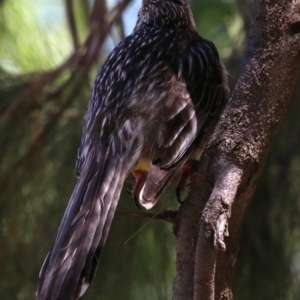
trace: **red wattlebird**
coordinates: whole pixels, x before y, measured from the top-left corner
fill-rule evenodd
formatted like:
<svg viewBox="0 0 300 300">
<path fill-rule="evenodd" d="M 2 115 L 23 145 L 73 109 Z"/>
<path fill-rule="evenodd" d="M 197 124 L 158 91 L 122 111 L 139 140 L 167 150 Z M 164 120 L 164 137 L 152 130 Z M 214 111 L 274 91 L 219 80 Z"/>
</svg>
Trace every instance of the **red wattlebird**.
<svg viewBox="0 0 300 300">
<path fill-rule="evenodd" d="M 81 296 L 91 283 L 106 240 L 125 179 L 131 171 L 145 168 L 148 172 L 139 178 L 133 193 L 136 200 L 143 206 L 149 209 L 154 205 L 174 175 L 187 161 L 191 156 L 200 155 L 228 94 L 227 77 L 214 44 L 201 37 L 197 32 L 191 11 L 186 0 L 144 0 L 133 33 L 124 39 L 110 54 L 98 73 L 91 94 L 76 165 L 78 176 L 78 180 L 66 210 L 53 245 L 45 260 L 41 270 L 37 293 L 37 300 L 74 300 Z"/>
</svg>

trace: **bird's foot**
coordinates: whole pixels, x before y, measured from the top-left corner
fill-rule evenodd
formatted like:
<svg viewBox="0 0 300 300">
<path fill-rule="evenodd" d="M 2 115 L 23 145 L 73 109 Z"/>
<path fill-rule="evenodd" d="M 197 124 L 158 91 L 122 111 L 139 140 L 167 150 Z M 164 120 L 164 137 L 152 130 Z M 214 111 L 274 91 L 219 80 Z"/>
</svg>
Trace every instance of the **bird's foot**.
<svg viewBox="0 0 300 300">
<path fill-rule="evenodd" d="M 182 171 L 180 178 L 177 184 L 176 191 L 176 196 L 179 203 L 182 204 L 181 195 L 184 191 L 186 186 L 191 186 L 191 185 L 195 180 L 196 176 L 196 172 L 199 164 L 199 161 L 194 160 L 190 160 L 183 164 L 183 165 L 181 169 Z"/>
</svg>

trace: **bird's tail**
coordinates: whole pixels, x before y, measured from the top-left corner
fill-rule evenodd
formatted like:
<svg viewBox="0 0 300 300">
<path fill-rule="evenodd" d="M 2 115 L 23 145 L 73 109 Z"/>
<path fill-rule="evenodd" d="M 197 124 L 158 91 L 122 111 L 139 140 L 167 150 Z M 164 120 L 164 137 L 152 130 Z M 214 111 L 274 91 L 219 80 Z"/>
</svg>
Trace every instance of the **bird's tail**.
<svg viewBox="0 0 300 300">
<path fill-rule="evenodd" d="M 113 151 L 111 147 L 107 147 L 104 151 L 95 151 L 89 155 L 86 159 L 65 213 L 52 248 L 48 254 L 40 271 L 39 282 L 36 296 L 38 300 L 72 300 L 76 299 L 82 295 L 90 284 L 94 276 L 98 261 L 107 237 L 108 233 L 124 181 L 128 170 L 124 166 L 128 157 L 121 155 L 113 155 Z"/>
</svg>

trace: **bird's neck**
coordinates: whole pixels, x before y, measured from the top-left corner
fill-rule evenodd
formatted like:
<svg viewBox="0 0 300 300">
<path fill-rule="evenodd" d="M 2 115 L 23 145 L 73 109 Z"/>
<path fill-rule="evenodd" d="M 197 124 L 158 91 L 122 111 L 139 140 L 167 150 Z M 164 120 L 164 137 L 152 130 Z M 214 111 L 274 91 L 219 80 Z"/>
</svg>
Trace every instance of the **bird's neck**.
<svg viewBox="0 0 300 300">
<path fill-rule="evenodd" d="M 152 4 L 145 5 L 140 9 L 138 17 L 138 21 L 135 28 L 138 29 L 144 26 L 148 26 L 160 28 L 170 28 L 179 29 L 196 30 L 196 26 L 190 8 L 187 6 L 183 8 L 176 8 L 176 6 L 171 10 L 168 3 L 158 5 Z"/>
</svg>

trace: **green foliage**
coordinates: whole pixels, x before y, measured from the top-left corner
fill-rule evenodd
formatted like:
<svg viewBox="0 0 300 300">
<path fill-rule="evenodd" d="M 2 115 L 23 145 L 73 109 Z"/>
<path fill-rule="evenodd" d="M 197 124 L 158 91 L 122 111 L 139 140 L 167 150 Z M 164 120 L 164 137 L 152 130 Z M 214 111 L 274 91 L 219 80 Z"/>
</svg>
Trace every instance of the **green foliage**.
<svg viewBox="0 0 300 300">
<path fill-rule="evenodd" d="M 214 41 L 219 51 L 222 58 L 225 59 L 229 58 L 235 51 L 240 51 L 244 41 L 243 22 L 236 9 L 236 5 L 234 0 L 205 0 L 201 1 L 192 1 L 191 5 L 197 26 L 201 35 L 206 38 Z"/>
<path fill-rule="evenodd" d="M 32 0 L 17 1 L 11 0 L 4 3 L 1 9 L 2 18 L 0 23 L 1 28 L 0 43 L 0 65 L 11 73 L 24 73 L 33 72 L 50 69 L 59 64 L 70 52 L 70 38 L 67 31 L 66 25 L 62 18 L 51 19 L 50 16 L 55 13 L 59 16 L 59 9 L 54 9 L 59 5 L 59 0 L 52 1 L 52 5 L 42 6 L 42 3 Z"/>
</svg>

